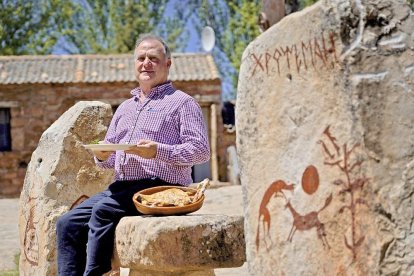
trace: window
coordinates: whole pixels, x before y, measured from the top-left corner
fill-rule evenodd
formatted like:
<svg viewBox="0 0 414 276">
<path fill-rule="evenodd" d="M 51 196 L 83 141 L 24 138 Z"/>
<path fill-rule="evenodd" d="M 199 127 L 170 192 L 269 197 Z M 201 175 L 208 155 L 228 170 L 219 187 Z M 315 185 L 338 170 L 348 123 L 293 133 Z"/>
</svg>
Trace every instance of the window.
<svg viewBox="0 0 414 276">
<path fill-rule="evenodd" d="M 10 120 L 11 116 L 10 115 L 10 108 L 0 108 L 0 151 L 11 151 L 11 139 Z"/>
</svg>

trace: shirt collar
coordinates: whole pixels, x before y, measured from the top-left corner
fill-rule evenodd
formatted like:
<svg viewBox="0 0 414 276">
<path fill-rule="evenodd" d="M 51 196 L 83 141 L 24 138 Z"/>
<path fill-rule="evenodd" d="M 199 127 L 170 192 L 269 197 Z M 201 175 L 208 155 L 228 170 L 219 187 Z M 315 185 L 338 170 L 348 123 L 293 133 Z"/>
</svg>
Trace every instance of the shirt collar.
<svg viewBox="0 0 414 276">
<path fill-rule="evenodd" d="M 151 89 L 150 92 L 147 97 L 150 98 L 154 97 L 156 95 L 160 94 L 165 91 L 168 90 L 170 89 L 168 88 L 173 88 L 172 83 L 171 81 L 166 81 L 168 82 L 159 85 Z M 137 97 L 142 93 L 142 91 L 139 86 L 130 91 L 130 93 L 134 96 Z"/>
</svg>

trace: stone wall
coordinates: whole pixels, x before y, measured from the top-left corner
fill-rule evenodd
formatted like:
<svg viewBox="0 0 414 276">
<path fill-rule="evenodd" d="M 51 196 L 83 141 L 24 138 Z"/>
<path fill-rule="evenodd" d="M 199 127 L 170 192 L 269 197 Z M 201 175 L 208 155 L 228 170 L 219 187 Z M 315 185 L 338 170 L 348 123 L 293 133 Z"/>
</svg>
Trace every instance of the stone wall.
<svg viewBox="0 0 414 276">
<path fill-rule="evenodd" d="M 414 16 L 405 0 L 322 0 L 311 7 L 288 16 L 262 34 L 248 46 L 244 53 L 240 74 L 236 109 L 237 143 L 245 205 L 247 254 L 250 274 L 258 275 L 412 275 L 414 271 L 414 231 L 412 223 L 414 219 L 414 81 Z"/>
<path fill-rule="evenodd" d="M 130 97 L 129 91 L 135 87 L 136 83 L 102 83 L 98 84 L 34 84 L 4 85 L 0 86 L 0 106 L 10 107 L 11 113 L 12 152 L 0 152 L 0 197 L 17 197 L 21 190 L 26 169 L 33 151 L 36 147 L 41 135 L 49 126 L 78 101 L 87 100 L 98 100 L 116 106 L 126 99 Z M 214 100 L 218 104 L 221 89 L 220 80 L 215 81 L 190 81 L 173 83 L 177 88 L 199 98 L 200 104 L 211 104 Z M 219 156 L 220 162 L 220 178 L 225 180 L 225 155 Z M 219 131 L 219 138 L 222 137 L 223 131 Z M 221 150 L 219 154 L 225 154 L 225 150 Z"/>
</svg>

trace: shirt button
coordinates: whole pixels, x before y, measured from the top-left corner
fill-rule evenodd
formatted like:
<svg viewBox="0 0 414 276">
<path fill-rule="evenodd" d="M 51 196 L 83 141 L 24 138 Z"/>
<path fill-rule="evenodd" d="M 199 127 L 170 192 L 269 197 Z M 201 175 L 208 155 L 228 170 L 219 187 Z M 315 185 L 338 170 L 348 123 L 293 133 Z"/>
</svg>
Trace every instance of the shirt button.
<svg viewBox="0 0 414 276">
<path fill-rule="evenodd" d="M 123 177 L 124 179 L 124 174 L 122 172 L 120 175 L 121 180 Z"/>
</svg>

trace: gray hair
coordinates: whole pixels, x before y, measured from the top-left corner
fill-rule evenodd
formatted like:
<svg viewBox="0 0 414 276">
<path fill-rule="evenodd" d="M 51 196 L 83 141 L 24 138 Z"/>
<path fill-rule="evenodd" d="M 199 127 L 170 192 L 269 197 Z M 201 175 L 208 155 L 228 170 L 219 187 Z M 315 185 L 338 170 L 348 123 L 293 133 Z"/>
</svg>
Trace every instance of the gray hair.
<svg viewBox="0 0 414 276">
<path fill-rule="evenodd" d="M 166 54 L 167 58 L 171 58 L 171 52 L 168 46 L 163 39 L 159 36 L 149 33 L 143 33 L 145 34 L 141 34 L 136 41 L 134 50 L 135 49 L 144 41 L 147 40 L 156 40 L 160 42 L 163 46 L 165 51 L 165 56 Z M 135 56 L 135 52 L 134 54 L 134 58 L 136 58 Z"/>
</svg>

